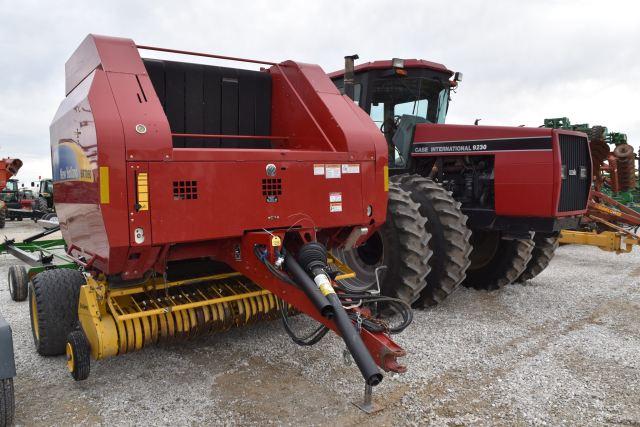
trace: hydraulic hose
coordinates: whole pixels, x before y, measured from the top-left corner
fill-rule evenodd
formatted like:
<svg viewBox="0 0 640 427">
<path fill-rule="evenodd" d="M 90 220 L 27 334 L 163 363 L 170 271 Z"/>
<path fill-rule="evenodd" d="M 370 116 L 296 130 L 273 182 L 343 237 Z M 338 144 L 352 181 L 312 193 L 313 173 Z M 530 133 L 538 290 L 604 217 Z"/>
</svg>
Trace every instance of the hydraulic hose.
<svg viewBox="0 0 640 427">
<path fill-rule="evenodd" d="M 359 331 L 357 331 L 342 305 L 338 297 L 335 293 L 331 293 L 326 296 L 334 309 L 334 321 L 348 349 L 360 371 L 367 385 L 372 386 L 376 386 L 382 381 L 383 377 L 369 352 L 361 338 Z"/>
<path fill-rule="evenodd" d="M 339 332 L 368 386 L 376 386 L 381 382 L 383 377 L 361 338 L 360 333 L 356 328 L 347 314 L 338 296 L 335 292 L 325 271 L 327 267 L 326 249 L 323 245 L 314 242 L 304 245 L 300 250 L 298 256 L 303 265 L 298 264 L 292 257 L 288 256 L 289 265 L 298 267 L 304 277 L 299 278 L 290 270 L 296 281 L 300 280 L 315 285 L 315 289 L 321 291 L 321 293 L 330 304 L 333 310 L 333 319 Z"/>
<path fill-rule="evenodd" d="M 304 270 L 298 263 L 295 258 L 287 253 L 284 261 L 286 270 L 290 273 L 296 283 L 307 296 L 323 317 L 331 318 L 334 313 L 334 309 L 325 296 L 321 292 L 319 288 Z"/>
</svg>

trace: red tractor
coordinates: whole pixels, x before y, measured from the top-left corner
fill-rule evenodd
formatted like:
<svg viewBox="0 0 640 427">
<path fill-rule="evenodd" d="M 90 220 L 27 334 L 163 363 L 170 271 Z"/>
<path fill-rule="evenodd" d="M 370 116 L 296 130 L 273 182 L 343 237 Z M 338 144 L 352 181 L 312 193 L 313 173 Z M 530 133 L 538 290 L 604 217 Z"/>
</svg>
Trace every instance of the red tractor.
<svg viewBox="0 0 640 427">
<path fill-rule="evenodd" d="M 347 263 L 357 274 L 358 279 L 347 281 L 353 290 L 370 289 L 384 273 L 383 292 L 418 305 L 433 305 L 442 301 L 460 284 L 478 289 L 494 290 L 512 282 L 532 279 L 547 266 L 555 250 L 559 231 L 576 225 L 586 209 L 591 181 L 591 165 L 588 141 L 585 133 L 558 129 L 444 124 L 452 91 L 457 87 L 462 75 L 432 61 L 397 59 L 371 62 L 353 67 L 356 56 L 346 57 L 345 71 L 330 73 L 335 85 L 372 118 L 388 142 L 390 179 L 418 204 L 421 217 L 414 220 L 390 201 L 387 224 L 358 248 L 346 251 L 338 248 L 336 255 Z M 421 240 L 427 241 L 428 249 L 423 250 Z"/>
<path fill-rule="evenodd" d="M 90 360 L 120 355 L 172 339 L 179 339 L 281 316 L 287 331 L 299 344 L 312 345 L 331 329 L 340 333 L 369 387 L 381 382 L 381 370 L 402 372 L 406 369 L 395 360 L 405 353 L 388 335 L 402 330 L 411 320 L 411 308 L 404 302 L 370 292 L 352 292 L 340 284 L 354 274 L 326 251 L 343 246 L 352 247 L 360 237 L 376 231 L 386 220 L 388 189 L 395 190 L 390 203 L 404 203 L 410 216 L 420 215 L 408 194 L 395 183 L 389 184 L 385 173 L 388 162 L 386 141 L 367 115 L 339 92 L 319 66 L 290 61 L 275 63 L 136 45 L 133 40 L 89 35 L 66 63 L 66 95 L 50 127 L 55 205 L 72 268 L 50 268 L 34 276 L 29 285 L 32 328 L 36 348 L 41 355 L 67 354 L 68 368 L 76 381 L 88 377 Z M 143 58 L 139 50 L 168 52 L 267 65 L 261 71 Z M 289 326 L 288 317 L 299 311 L 317 320 L 322 325 L 307 337 L 297 337 Z M 377 314 L 380 309 L 398 312 L 402 318 L 398 323 L 379 321 Z"/>
</svg>

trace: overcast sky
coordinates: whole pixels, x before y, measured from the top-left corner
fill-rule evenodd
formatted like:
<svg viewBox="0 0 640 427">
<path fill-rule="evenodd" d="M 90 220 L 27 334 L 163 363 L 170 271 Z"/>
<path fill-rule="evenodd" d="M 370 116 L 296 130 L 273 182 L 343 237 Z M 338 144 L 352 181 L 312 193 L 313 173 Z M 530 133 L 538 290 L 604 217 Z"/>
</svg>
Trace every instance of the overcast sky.
<svg viewBox="0 0 640 427">
<path fill-rule="evenodd" d="M 464 73 L 464 80 L 450 107 L 447 122 L 471 124 L 478 117 L 482 124 L 539 126 L 545 117 L 567 116 L 575 123 L 605 124 L 611 130 L 625 132 L 636 149 L 640 143 L 640 5 L 637 1 L 519 1 L 513 0 L 433 2 L 429 1 L 238 1 L 52 1 L 0 1 L 0 156 L 20 157 L 25 164 L 18 177 L 27 182 L 39 176 L 51 177 L 48 126 L 64 94 L 64 62 L 88 33 L 127 37 L 142 44 L 270 60 L 292 59 L 319 64 L 328 72 L 342 67 L 344 54 L 358 53 L 362 61 L 395 57 L 429 59 Z"/>
</svg>

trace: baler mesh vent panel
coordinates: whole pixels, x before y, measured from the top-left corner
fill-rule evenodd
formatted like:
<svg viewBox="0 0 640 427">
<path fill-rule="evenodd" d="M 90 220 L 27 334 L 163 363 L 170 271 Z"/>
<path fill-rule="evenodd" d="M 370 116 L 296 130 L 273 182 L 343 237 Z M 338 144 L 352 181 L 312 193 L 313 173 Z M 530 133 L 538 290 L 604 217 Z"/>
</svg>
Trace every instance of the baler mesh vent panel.
<svg viewBox="0 0 640 427">
<path fill-rule="evenodd" d="M 280 196 L 282 193 L 282 184 L 280 178 L 274 178 L 270 179 L 262 179 L 262 192 L 263 196 Z"/>
<path fill-rule="evenodd" d="M 173 200 L 193 200 L 198 199 L 197 181 L 187 180 L 189 181 L 173 181 Z"/>
<path fill-rule="evenodd" d="M 585 209 L 587 202 L 590 189 L 591 177 L 591 165 L 588 142 L 585 137 L 559 133 L 559 141 L 562 167 L 565 172 L 565 178 L 562 180 L 560 198 L 558 208 L 558 212 L 567 212 L 581 210 Z"/>
<path fill-rule="evenodd" d="M 263 72 L 189 63 L 148 59 L 142 59 L 156 92 L 168 120 L 173 133 L 270 136 L 271 112 L 271 75 Z M 265 149 L 271 148 L 271 141 L 259 139 L 189 138 L 174 136 L 173 141 L 173 148 L 232 148 Z"/>
</svg>

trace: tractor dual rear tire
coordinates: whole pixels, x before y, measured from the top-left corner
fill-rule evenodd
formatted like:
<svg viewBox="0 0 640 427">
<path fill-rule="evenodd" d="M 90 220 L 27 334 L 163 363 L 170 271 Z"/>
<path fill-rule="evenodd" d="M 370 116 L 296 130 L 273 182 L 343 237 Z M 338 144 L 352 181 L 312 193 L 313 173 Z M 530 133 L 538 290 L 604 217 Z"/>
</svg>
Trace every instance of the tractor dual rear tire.
<svg viewBox="0 0 640 427">
<path fill-rule="evenodd" d="M 28 295 L 28 284 L 29 280 L 27 271 L 25 267 L 21 265 L 13 265 L 9 267 L 8 274 L 8 282 L 10 294 L 13 301 L 20 302 L 25 300 Z"/>
<path fill-rule="evenodd" d="M 427 220 L 425 225 L 427 232 L 432 235 L 428 245 L 433 254 L 429 261 L 431 269 L 426 278 L 426 286 L 422 291 L 420 299 L 415 304 L 419 307 L 434 306 L 440 303 L 458 287 L 466 277 L 466 271 L 470 264 L 469 256 L 472 250 L 472 246 L 470 242 L 471 232 L 466 226 L 467 218 L 460 209 L 461 204 L 452 197 L 451 193 L 447 191 L 439 184 L 430 179 L 417 175 L 401 175 L 393 178 L 402 188 L 410 193 L 412 200 L 420 205 L 420 212 Z"/>
<path fill-rule="evenodd" d="M 55 356 L 64 354 L 68 334 L 75 329 L 78 323 L 78 303 L 80 288 L 86 281 L 82 273 L 76 270 L 60 268 L 44 271 L 34 276 L 29 285 L 29 298 L 32 330 L 34 342 L 37 352 L 43 356 Z"/>
<path fill-rule="evenodd" d="M 499 232 L 492 231 L 488 232 L 474 231 L 471 238 L 474 249 L 471 254 L 471 264 L 468 269 L 466 278 L 462 285 L 475 289 L 491 291 L 499 289 L 514 282 L 525 270 L 531 257 L 534 246 L 533 239 L 502 239 Z"/>
<path fill-rule="evenodd" d="M 554 256 L 556 250 L 559 245 L 559 235 L 557 234 L 552 236 L 540 235 L 533 236 L 534 246 L 531 259 L 528 263 L 526 268 L 517 281 L 523 283 L 534 278 L 543 271 L 547 267 Z"/>
<path fill-rule="evenodd" d="M 12 426 L 13 424 L 15 409 L 15 403 L 13 382 L 13 378 L 8 378 L 4 379 L 0 379 L 0 427 L 5 427 Z"/>
<path fill-rule="evenodd" d="M 333 251 L 333 255 L 351 267 L 356 273 L 356 279 L 348 279 L 342 283 L 348 290 L 362 290 L 376 287 L 376 268 L 383 266 L 388 267 L 380 273 L 381 291 L 383 295 L 400 299 L 411 305 L 420 298 L 421 292 L 426 285 L 425 278 L 429 272 L 429 261 L 431 254 L 428 244 L 431 237 L 425 227 L 427 220 L 420 213 L 418 204 L 411 199 L 410 194 L 392 181 L 389 185 L 387 217 L 385 224 L 361 246 L 347 251 L 339 249 Z"/>
</svg>

